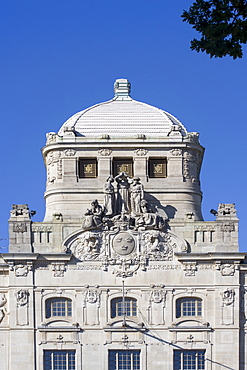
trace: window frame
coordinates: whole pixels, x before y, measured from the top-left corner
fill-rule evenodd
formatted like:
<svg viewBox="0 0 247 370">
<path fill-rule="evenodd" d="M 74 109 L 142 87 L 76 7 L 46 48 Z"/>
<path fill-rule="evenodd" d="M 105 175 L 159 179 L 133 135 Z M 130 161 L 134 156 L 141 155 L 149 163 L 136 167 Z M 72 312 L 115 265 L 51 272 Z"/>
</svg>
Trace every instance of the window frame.
<svg viewBox="0 0 247 370">
<path fill-rule="evenodd" d="M 206 350 L 202 350 L 198 349 L 192 350 L 183 349 L 181 350 L 174 350 L 173 355 L 173 370 L 206 370 L 206 365 L 205 367 L 206 361 L 205 356 Z M 203 354 L 203 359 L 202 357 Z"/>
<path fill-rule="evenodd" d="M 118 158 L 113 158 L 112 163 L 112 172 L 114 177 L 116 177 L 119 173 L 124 172 L 130 177 L 134 177 L 134 163 L 133 158 L 128 157 L 124 158 L 120 158 L 120 157 Z M 122 165 L 127 164 L 131 165 L 131 170 L 130 172 L 122 171 L 118 172 L 117 169 L 117 165 L 122 163 Z"/>
<path fill-rule="evenodd" d="M 116 297 L 111 299 L 110 304 L 110 311 L 111 319 L 116 319 L 121 318 L 124 316 L 123 305 L 120 304 L 123 302 L 123 297 Z M 125 297 L 124 300 L 126 313 L 125 314 L 126 317 L 131 318 L 137 318 L 138 311 L 137 299 L 133 297 Z M 130 314 L 127 313 L 129 312 Z"/>
<path fill-rule="evenodd" d="M 66 366 L 66 370 L 75 370 L 76 368 L 76 351 L 74 350 L 44 350 L 43 353 L 43 369 L 46 370 L 57 370 L 61 369 L 61 365 L 64 367 L 64 365 Z M 59 354 L 60 356 L 64 354 L 65 355 L 64 359 L 59 358 L 55 356 Z M 64 362 L 61 364 L 60 362 L 60 361 L 64 361 L 65 360 L 65 364 Z M 57 360 L 59 363 L 56 364 Z M 71 357 L 72 354 L 72 359 Z"/>
<path fill-rule="evenodd" d="M 141 350 L 130 350 L 116 349 L 118 350 L 110 349 L 112 350 L 108 350 L 108 370 L 123 370 L 127 369 L 136 370 L 140 370 L 141 368 Z"/>
<path fill-rule="evenodd" d="M 81 179 L 88 179 L 97 178 L 98 176 L 98 162 L 97 158 L 93 157 L 94 158 L 88 158 L 84 157 L 82 158 L 78 158 L 78 165 L 77 163 L 78 171 L 78 178 Z M 83 165 L 89 165 L 91 164 L 95 166 L 95 169 L 93 169 L 93 172 L 91 176 L 90 173 L 86 174 L 85 171 L 82 170 Z"/>
<path fill-rule="evenodd" d="M 71 318 L 72 316 L 72 299 L 65 297 L 50 297 L 52 298 L 47 298 L 45 302 L 45 317 L 46 319 L 57 318 Z M 58 304 L 60 300 L 60 307 L 56 305 L 57 302 Z M 65 314 L 57 314 L 60 312 L 61 312 Z M 64 306 L 63 308 L 63 304 L 64 302 Z"/>
<path fill-rule="evenodd" d="M 158 179 L 162 179 L 167 178 L 167 166 L 168 162 L 167 157 L 150 157 L 148 160 L 148 177 L 151 178 Z M 156 176 L 152 168 L 152 164 L 156 164 L 161 164 L 165 166 L 165 170 L 163 171 L 162 169 L 161 175 L 157 174 Z"/>
<path fill-rule="evenodd" d="M 175 312 L 176 310 L 176 317 L 177 319 L 182 318 L 187 318 L 202 317 L 203 302 L 202 298 L 196 297 L 186 296 L 188 297 L 181 297 L 176 299 Z"/>
</svg>

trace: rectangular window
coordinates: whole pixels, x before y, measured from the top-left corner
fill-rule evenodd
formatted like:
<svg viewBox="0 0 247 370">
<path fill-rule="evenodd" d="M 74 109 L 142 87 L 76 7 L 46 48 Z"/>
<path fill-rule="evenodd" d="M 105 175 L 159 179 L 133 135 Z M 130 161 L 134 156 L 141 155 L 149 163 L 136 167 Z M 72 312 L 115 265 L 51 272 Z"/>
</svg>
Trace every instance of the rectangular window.
<svg viewBox="0 0 247 370">
<path fill-rule="evenodd" d="M 79 163 L 78 161 L 79 167 L 79 178 L 93 178 L 97 177 L 97 160 L 95 159 L 79 159 Z"/>
<path fill-rule="evenodd" d="M 140 370 L 140 350 L 118 350 L 120 351 L 114 350 L 110 350 L 109 353 L 109 370 Z"/>
<path fill-rule="evenodd" d="M 114 159 L 113 164 L 113 173 L 114 177 L 118 175 L 119 173 L 124 172 L 130 177 L 133 177 L 133 163 L 132 159 Z"/>
<path fill-rule="evenodd" d="M 174 353 L 174 370 L 204 370 L 205 368 L 205 350 L 175 350 Z"/>
<path fill-rule="evenodd" d="M 45 350 L 44 353 L 44 370 L 75 370 L 75 351 L 55 351 Z"/>
<path fill-rule="evenodd" d="M 167 159 L 165 158 L 162 158 L 158 159 L 149 159 L 149 177 L 152 178 L 163 178 L 167 177 Z"/>
<path fill-rule="evenodd" d="M 72 302 L 70 299 L 64 298 L 60 297 L 62 298 L 51 298 L 46 300 L 46 318 L 49 318 L 53 316 L 72 316 Z"/>
</svg>

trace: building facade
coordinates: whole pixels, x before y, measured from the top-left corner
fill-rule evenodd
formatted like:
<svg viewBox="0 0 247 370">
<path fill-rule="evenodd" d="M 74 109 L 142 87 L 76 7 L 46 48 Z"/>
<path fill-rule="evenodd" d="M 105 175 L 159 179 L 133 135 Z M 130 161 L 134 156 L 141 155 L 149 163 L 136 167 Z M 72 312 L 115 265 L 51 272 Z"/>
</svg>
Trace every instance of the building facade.
<svg viewBox="0 0 247 370">
<path fill-rule="evenodd" d="M 43 222 L 31 222 L 32 213 L 26 204 L 12 206 L 9 222 L 9 253 L 0 255 L 0 370 L 90 370 L 93 366 L 103 370 L 224 369 L 246 369 L 245 316 L 247 312 L 245 278 L 247 267 L 244 253 L 238 253 L 238 221 L 234 204 L 221 204 L 215 213 L 215 221 L 204 221 L 201 212 L 200 172 L 204 149 L 200 144 L 198 132 L 188 133 L 185 127 L 172 115 L 158 108 L 133 100 L 130 95 L 130 83 L 124 79 L 117 79 L 114 85 L 115 96 L 112 100 L 93 106 L 74 115 L 64 123 L 58 133 L 47 133 L 47 141 L 42 151 L 47 173 L 46 195 L 46 213 Z"/>
</svg>

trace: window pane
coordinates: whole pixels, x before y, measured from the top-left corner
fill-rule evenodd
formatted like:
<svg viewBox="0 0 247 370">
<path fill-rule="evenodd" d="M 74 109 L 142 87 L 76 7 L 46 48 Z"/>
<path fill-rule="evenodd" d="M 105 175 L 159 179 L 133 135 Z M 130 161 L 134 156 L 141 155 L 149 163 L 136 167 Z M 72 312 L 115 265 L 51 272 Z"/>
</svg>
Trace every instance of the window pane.
<svg viewBox="0 0 247 370">
<path fill-rule="evenodd" d="M 45 350 L 44 353 L 44 370 L 75 370 L 75 351 L 49 351 Z"/>
<path fill-rule="evenodd" d="M 71 316 L 72 316 L 72 302 L 70 299 L 64 298 L 52 298 L 47 300 L 46 301 L 46 318 L 54 317 Z"/>
<path fill-rule="evenodd" d="M 109 370 L 140 370 L 140 351 L 136 350 L 131 351 L 129 350 L 125 350 L 121 351 L 110 350 L 109 353 Z"/>
<path fill-rule="evenodd" d="M 137 316 L 137 303 L 136 299 L 127 297 L 125 299 L 124 306 L 123 303 L 123 297 L 119 298 L 112 299 L 111 304 L 111 317 L 113 318 L 125 315 L 128 316 Z"/>
<path fill-rule="evenodd" d="M 184 298 L 177 299 L 176 304 L 176 317 L 178 318 L 182 316 L 188 317 L 193 316 L 201 316 L 202 314 L 202 300 L 198 298 L 195 298 L 188 297 Z"/>
<path fill-rule="evenodd" d="M 188 351 L 184 350 L 186 351 L 175 350 L 174 353 L 174 370 L 204 370 L 205 368 L 205 351 L 203 350 L 194 351 L 192 350 Z"/>
</svg>

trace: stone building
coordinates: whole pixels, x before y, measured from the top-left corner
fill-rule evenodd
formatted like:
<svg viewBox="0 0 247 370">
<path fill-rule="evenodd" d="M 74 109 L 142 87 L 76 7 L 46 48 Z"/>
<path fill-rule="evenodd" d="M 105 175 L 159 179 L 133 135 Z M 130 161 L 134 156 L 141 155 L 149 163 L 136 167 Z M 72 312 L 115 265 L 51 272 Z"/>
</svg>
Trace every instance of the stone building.
<svg viewBox="0 0 247 370">
<path fill-rule="evenodd" d="M 247 269 L 245 254 L 238 252 L 238 221 L 234 204 L 220 204 L 214 221 L 204 221 L 201 212 L 200 171 L 204 150 L 199 141 L 199 133 L 188 133 L 185 127 L 172 115 L 158 108 L 133 100 L 130 95 L 130 83 L 124 79 L 117 79 L 114 86 L 115 95 L 112 100 L 93 106 L 74 115 L 64 123 L 58 133 L 50 132 L 42 152 L 47 172 L 46 199 L 46 214 L 43 222 L 32 222 L 32 213 L 26 204 L 12 206 L 9 222 L 9 253 L 0 255 L 0 370 L 74 370 L 88 370 L 94 367 L 101 370 L 222 369 L 246 369 L 245 318 L 246 311 L 245 296 L 245 276 Z"/>
</svg>

